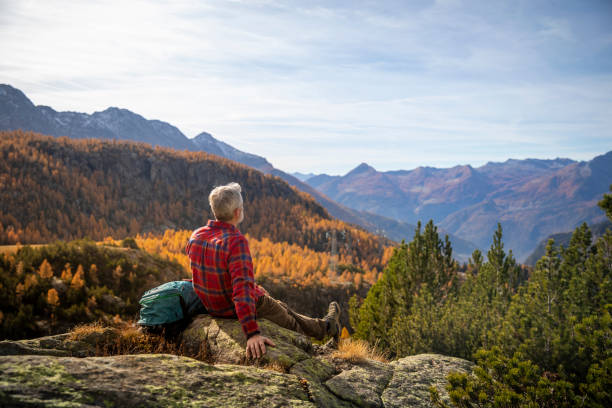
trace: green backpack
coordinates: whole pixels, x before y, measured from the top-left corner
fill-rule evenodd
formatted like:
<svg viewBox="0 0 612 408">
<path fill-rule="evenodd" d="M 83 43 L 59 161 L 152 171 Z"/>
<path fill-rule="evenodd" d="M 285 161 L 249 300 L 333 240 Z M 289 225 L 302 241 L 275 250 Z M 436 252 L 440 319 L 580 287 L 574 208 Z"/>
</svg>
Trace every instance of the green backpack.
<svg viewBox="0 0 612 408">
<path fill-rule="evenodd" d="M 160 328 L 175 323 L 188 322 L 191 317 L 197 314 L 206 313 L 206 309 L 197 295 L 194 289 L 191 281 L 173 281 L 161 285 L 149 290 L 144 293 L 139 302 L 141 306 L 138 324 L 147 328 Z"/>
</svg>

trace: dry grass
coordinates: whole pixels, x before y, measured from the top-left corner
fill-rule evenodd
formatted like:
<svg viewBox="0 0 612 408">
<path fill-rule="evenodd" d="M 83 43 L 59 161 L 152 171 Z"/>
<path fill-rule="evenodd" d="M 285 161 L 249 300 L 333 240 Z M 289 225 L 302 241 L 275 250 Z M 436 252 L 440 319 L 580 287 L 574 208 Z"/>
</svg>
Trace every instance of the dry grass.
<svg viewBox="0 0 612 408">
<path fill-rule="evenodd" d="M 164 336 L 145 333 L 141 331 L 136 327 L 125 326 L 118 329 L 118 334 L 114 339 L 103 345 L 101 349 L 101 355 L 139 354 L 149 354 L 166 353 L 171 354 L 184 355 L 177 345 L 177 344 L 168 340 Z"/>
<path fill-rule="evenodd" d="M 382 352 L 378 350 L 375 346 L 372 346 L 367 342 L 363 340 L 359 340 L 348 338 L 340 339 L 337 350 L 332 353 L 332 357 L 341 359 L 353 363 L 357 363 L 362 362 L 368 359 L 383 362 L 388 362 L 387 356 Z"/>
<path fill-rule="evenodd" d="M 102 334 L 109 328 L 105 328 L 101 323 L 97 322 L 96 323 L 86 324 L 79 325 L 74 327 L 70 333 L 68 339 L 72 341 L 78 341 L 88 337 L 93 334 Z"/>
<path fill-rule="evenodd" d="M 174 341 L 169 339 L 162 335 L 147 333 L 140 330 L 140 328 L 132 324 L 126 323 L 113 327 L 104 326 L 100 323 L 95 323 L 77 326 L 70 333 L 69 340 L 74 341 L 84 341 L 91 344 L 95 347 L 95 356 L 105 356 L 135 354 L 173 354 L 191 357 L 203 361 L 208 361 L 209 357 L 206 350 L 202 346 L 197 352 L 188 352 L 180 345 Z"/>
<path fill-rule="evenodd" d="M 286 367 L 279 361 L 273 361 L 269 362 L 261 367 L 265 369 L 276 371 L 280 373 L 287 373 L 288 371 L 288 367 Z"/>
</svg>

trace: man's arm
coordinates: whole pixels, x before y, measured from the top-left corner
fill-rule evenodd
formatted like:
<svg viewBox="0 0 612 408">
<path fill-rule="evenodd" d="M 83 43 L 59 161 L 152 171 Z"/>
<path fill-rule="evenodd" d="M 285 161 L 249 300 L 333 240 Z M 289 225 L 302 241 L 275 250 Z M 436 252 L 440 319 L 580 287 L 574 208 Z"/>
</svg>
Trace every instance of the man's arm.
<svg viewBox="0 0 612 408">
<path fill-rule="evenodd" d="M 255 287 L 252 264 L 248 243 L 245 237 L 241 236 L 230 246 L 230 253 L 229 268 L 232 280 L 233 294 L 233 299 L 235 306 L 237 316 L 247 337 L 247 341 L 246 352 L 247 358 L 258 358 L 262 356 L 266 353 L 266 345 L 275 346 L 273 342 L 260 334 L 258 325 L 256 321 Z"/>
<path fill-rule="evenodd" d="M 237 317 L 247 338 L 249 338 L 259 333 L 259 327 L 256 321 L 256 313 L 254 281 L 252 261 L 246 238 L 239 236 L 232 241 L 230 245 L 229 269 L 232 281 L 233 292 L 232 296 L 235 307 Z"/>
</svg>

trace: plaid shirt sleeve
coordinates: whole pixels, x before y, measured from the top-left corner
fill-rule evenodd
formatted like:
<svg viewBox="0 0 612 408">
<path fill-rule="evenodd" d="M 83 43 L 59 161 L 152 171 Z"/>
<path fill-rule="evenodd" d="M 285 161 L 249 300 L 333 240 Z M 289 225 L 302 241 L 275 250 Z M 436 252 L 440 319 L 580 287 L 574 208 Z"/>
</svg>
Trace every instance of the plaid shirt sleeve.
<svg viewBox="0 0 612 408">
<path fill-rule="evenodd" d="M 232 296 L 237 317 L 247 338 L 259 333 L 259 328 L 256 319 L 256 300 L 257 294 L 254 279 L 252 261 L 247 241 L 245 237 L 241 235 L 231 241 L 229 250 L 230 250 L 229 262 L 228 266 L 232 282 L 233 294 Z"/>
</svg>

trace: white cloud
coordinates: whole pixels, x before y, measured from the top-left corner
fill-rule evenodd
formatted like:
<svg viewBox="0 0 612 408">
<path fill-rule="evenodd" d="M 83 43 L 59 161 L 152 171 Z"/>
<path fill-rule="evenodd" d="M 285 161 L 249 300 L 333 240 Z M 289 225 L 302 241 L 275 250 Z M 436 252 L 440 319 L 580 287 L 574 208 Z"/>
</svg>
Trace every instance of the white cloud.
<svg viewBox="0 0 612 408">
<path fill-rule="evenodd" d="M 0 2 L 0 46 L 4 58 L 0 62 L 0 79 L 22 89 L 35 103 L 49 105 L 58 110 L 97 111 L 112 105 L 127 108 L 144 116 L 169 121 L 191 137 L 205 130 L 240 149 L 265 156 L 273 163 L 286 170 L 345 172 L 364 160 L 381 169 L 484 161 L 529 153 L 556 156 L 560 152 L 603 150 L 611 135 L 612 76 L 567 73 L 549 61 L 569 43 L 576 44 L 576 34 L 565 19 L 516 14 L 514 9 L 498 11 L 470 4 L 411 4 L 409 9 L 387 1 L 372 7 L 353 1 L 346 7 L 327 2 L 224 1 L 124 2 L 110 0 L 97 2 L 39 1 Z M 600 36 L 610 38 L 610 29 Z"/>
</svg>

